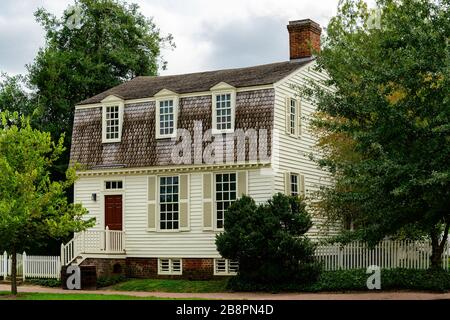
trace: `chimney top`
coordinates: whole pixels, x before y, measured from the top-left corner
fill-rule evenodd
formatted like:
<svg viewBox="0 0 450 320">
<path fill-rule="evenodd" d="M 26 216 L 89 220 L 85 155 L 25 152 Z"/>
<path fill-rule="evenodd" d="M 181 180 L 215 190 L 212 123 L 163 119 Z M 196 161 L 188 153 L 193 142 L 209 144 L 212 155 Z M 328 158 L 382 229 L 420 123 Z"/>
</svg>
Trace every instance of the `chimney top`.
<svg viewBox="0 0 450 320">
<path fill-rule="evenodd" d="M 301 20 L 289 21 L 287 28 L 289 32 L 290 48 L 290 59 L 294 60 L 312 57 L 315 51 L 320 52 L 320 37 L 322 29 L 319 24 L 315 22 L 310 19 L 303 19 Z"/>
</svg>

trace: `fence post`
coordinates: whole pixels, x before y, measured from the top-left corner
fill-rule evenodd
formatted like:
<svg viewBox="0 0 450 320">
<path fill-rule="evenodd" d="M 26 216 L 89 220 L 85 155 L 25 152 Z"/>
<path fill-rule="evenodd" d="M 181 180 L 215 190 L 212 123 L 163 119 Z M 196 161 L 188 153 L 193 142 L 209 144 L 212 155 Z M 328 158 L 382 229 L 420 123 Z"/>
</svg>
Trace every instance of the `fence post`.
<svg viewBox="0 0 450 320">
<path fill-rule="evenodd" d="M 65 264 L 64 248 L 64 244 L 62 242 L 60 250 L 60 255 L 61 265 L 64 266 Z"/>
<path fill-rule="evenodd" d="M 110 250 L 110 233 L 109 226 L 107 226 L 106 229 L 105 234 L 106 232 L 106 252 L 108 253 Z"/>
<path fill-rule="evenodd" d="M 26 252 L 24 251 L 22 255 L 22 274 L 23 280 L 25 283 L 26 275 Z"/>
<path fill-rule="evenodd" d="M 4 275 L 3 273 L 4 279 L 5 280 L 6 280 L 8 273 L 8 255 L 5 249 L 3 257 L 3 267 Z"/>
</svg>

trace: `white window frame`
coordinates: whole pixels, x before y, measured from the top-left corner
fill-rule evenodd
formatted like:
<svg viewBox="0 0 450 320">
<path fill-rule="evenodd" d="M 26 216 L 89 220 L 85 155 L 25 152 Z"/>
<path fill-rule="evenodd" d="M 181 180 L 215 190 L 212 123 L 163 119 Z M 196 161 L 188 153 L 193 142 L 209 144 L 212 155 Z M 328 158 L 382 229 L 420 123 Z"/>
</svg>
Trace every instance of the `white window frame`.
<svg viewBox="0 0 450 320">
<path fill-rule="evenodd" d="M 124 104 L 123 100 L 114 96 L 110 96 L 102 100 L 102 143 L 114 143 L 121 142 L 123 125 Z M 106 120 L 107 108 L 116 106 L 118 107 L 119 119 L 118 117 L 119 123 L 118 138 L 111 139 L 107 139 L 106 128 Z"/>
<path fill-rule="evenodd" d="M 299 196 L 301 192 L 300 189 L 300 181 L 301 177 L 299 173 L 291 172 L 289 174 L 290 193 L 291 196 Z M 296 190 L 295 194 L 294 194 L 292 186 L 293 186 L 292 178 L 295 177 L 296 177 Z"/>
<path fill-rule="evenodd" d="M 103 190 L 108 191 L 120 191 L 124 190 L 124 181 L 121 179 L 108 179 L 103 181 Z M 116 183 L 117 187 L 113 188 L 107 188 L 107 183 Z M 122 185 L 122 186 L 120 189 L 118 186 L 119 181 Z"/>
<path fill-rule="evenodd" d="M 237 275 L 238 272 L 236 271 L 231 271 L 231 265 L 232 263 L 236 263 L 237 265 L 237 262 L 229 259 L 220 258 L 216 258 L 215 260 L 214 258 L 214 275 L 217 276 L 232 276 Z M 225 271 L 222 271 L 224 272 L 218 270 L 218 265 L 219 261 L 221 261 L 225 263 Z"/>
<path fill-rule="evenodd" d="M 158 275 L 182 275 L 183 271 L 183 259 L 181 258 L 158 258 Z M 162 260 L 168 260 L 169 264 L 169 270 L 167 271 L 163 271 L 162 268 Z M 180 269 L 177 271 L 175 271 L 173 267 L 174 265 L 174 260 L 178 260 L 180 265 Z"/>
<path fill-rule="evenodd" d="M 236 102 L 236 88 L 224 82 L 221 82 L 210 89 L 212 96 L 212 134 L 234 133 L 235 129 L 235 124 Z M 231 129 L 217 129 L 217 96 L 221 95 L 225 95 L 230 94 L 231 119 Z"/>
<path fill-rule="evenodd" d="M 298 116 L 298 112 L 297 101 L 294 99 L 290 98 L 289 101 L 289 131 L 291 135 L 297 136 L 298 128 L 297 120 Z M 294 119 L 291 118 L 293 117 Z"/>
<path fill-rule="evenodd" d="M 288 135 L 292 137 L 298 138 L 300 137 L 302 133 L 301 126 L 301 107 L 300 100 L 292 96 L 288 96 L 287 98 L 286 109 L 286 118 L 287 116 L 286 123 L 286 131 Z M 293 100 L 295 103 L 295 117 L 294 128 L 292 127 L 292 122 L 291 118 L 292 114 L 291 109 L 292 108 L 291 104 Z M 294 134 L 292 133 L 292 129 L 294 129 Z"/>
<path fill-rule="evenodd" d="M 178 175 L 158 175 L 157 178 L 157 189 L 156 210 L 156 217 L 157 229 L 155 229 L 159 232 L 179 232 L 181 231 L 180 222 L 180 176 Z M 178 179 L 178 228 L 176 229 L 161 229 L 161 217 L 160 204 L 161 206 L 160 196 L 161 178 L 166 178 L 168 177 L 172 177 L 170 178 L 177 177 Z"/>
<path fill-rule="evenodd" d="M 164 89 L 163 92 L 159 93 L 155 101 L 155 121 L 156 139 L 176 138 L 177 134 L 178 111 L 179 109 L 179 95 L 174 95 L 169 91 Z M 166 101 L 170 101 L 171 99 L 173 102 L 173 132 L 170 134 L 161 134 L 160 131 L 161 126 L 160 119 L 160 103 Z"/>
<path fill-rule="evenodd" d="M 234 201 L 238 200 L 238 173 L 234 171 L 225 171 L 223 172 L 217 172 L 213 174 L 213 189 L 214 195 L 213 193 L 214 207 L 213 205 L 214 211 L 214 215 L 213 213 L 214 220 L 213 222 L 214 230 L 220 231 L 224 231 L 224 227 L 220 228 L 218 226 L 217 205 L 217 175 L 230 174 L 235 174 L 235 188 L 236 198 Z M 224 221 L 224 216 L 223 219 Z"/>
<path fill-rule="evenodd" d="M 284 173 L 285 177 L 285 182 L 284 180 L 285 188 L 285 194 L 289 196 L 306 196 L 305 175 L 298 171 L 287 171 Z M 296 176 L 297 178 L 297 193 L 294 195 L 292 191 L 292 176 Z"/>
</svg>

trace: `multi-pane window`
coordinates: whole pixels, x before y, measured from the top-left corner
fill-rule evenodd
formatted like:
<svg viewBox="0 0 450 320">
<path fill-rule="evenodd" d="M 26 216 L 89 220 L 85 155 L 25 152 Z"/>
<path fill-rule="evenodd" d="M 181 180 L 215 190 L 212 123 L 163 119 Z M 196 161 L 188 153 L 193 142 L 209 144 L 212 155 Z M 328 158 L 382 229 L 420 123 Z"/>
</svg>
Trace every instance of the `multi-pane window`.
<svg viewBox="0 0 450 320">
<path fill-rule="evenodd" d="M 236 199 L 236 173 L 225 173 L 221 174 L 216 174 L 216 190 L 215 194 L 216 206 L 216 227 L 221 230 L 224 226 L 224 216 L 226 211 L 230 206 Z"/>
<path fill-rule="evenodd" d="M 159 134 L 160 136 L 171 135 L 174 133 L 174 121 L 175 117 L 174 116 L 174 100 L 166 100 L 162 101 L 159 101 Z"/>
<path fill-rule="evenodd" d="M 158 274 L 182 274 L 182 259 L 170 259 L 162 258 L 158 260 Z"/>
<path fill-rule="evenodd" d="M 289 121 L 290 127 L 289 129 L 291 134 L 294 135 L 297 133 L 296 123 L 297 121 L 297 104 L 295 99 L 290 99 L 290 105 L 289 103 L 290 110 L 289 114 L 290 118 Z"/>
<path fill-rule="evenodd" d="M 105 189 L 108 190 L 118 190 L 123 189 L 123 182 L 121 181 L 106 181 L 105 184 Z"/>
<path fill-rule="evenodd" d="M 106 108 L 105 117 L 106 115 L 105 124 L 106 140 L 114 140 L 119 139 L 119 130 L 120 126 L 119 119 L 119 106 L 107 106 Z"/>
<path fill-rule="evenodd" d="M 216 97 L 216 130 L 227 130 L 232 129 L 232 113 L 231 98 L 231 94 L 217 94 Z"/>
<path fill-rule="evenodd" d="M 215 275 L 233 275 L 237 274 L 239 267 L 239 265 L 237 261 L 226 259 L 215 259 L 214 262 L 215 266 L 214 267 L 214 271 Z"/>
<path fill-rule="evenodd" d="M 291 195 L 296 196 L 300 195 L 299 194 L 299 175 L 297 174 L 291 174 L 290 177 L 290 185 Z"/>
<path fill-rule="evenodd" d="M 179 229 L 179 179 L 177 175 L 172 177 L 160 177 L 160 199 L 159 203 L 160 219 L 160 230 L 175 230 Z"/>
</svg>

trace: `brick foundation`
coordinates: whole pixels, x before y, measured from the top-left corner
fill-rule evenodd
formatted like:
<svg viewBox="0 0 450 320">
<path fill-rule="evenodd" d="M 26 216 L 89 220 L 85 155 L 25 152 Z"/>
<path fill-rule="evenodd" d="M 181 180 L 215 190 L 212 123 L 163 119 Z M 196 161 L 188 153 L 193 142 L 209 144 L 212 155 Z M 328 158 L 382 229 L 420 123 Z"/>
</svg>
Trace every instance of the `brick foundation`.
<svg viewBox="0 0 450 320">
<path fill-rule="evenodd" d="M 182 268 L 183 270 L 182 275 L 158 275 L 158 258 L 126 258 L 127 272 L 127 276 L 133 278 L 149 278 L 172 279 L 206 280 L 214 278 L 214 263 L 213 259 L 203 258 L 183 258 L 182 261 L 183 265 Z"/>
<path fill-rule="evenodd" d="M 127 275 L 127 270 L 126 259 L 117 259 L 95 258 L 86 258 L 81 264 L 81 266 L 96 266 L 97 277 L 109 277 L 115 275 Z"/>
<path fill-rule="evenodd" d="M 183 259 L 183 278 L 190 279 L 210 279 L 214 277 L 214 259 Z"/>
<path fill-rule="evenodd" d="M 114 275 L 124 275 L 130 278 L 141 278 L 176 279 L 199 280 L 206 280 L 216 278 L 224 278 L 222 277 L 214 277 L 214 260 L 209 258 L 183 258 L 182 275 L 158 275 L 158 258 L 132 258 L 120 259 L 98 258 L 87 258 L 80 264 L 83 266 L 95 266 L 97 271 L 97 277 L 108 277 Z"/>
</svg>

